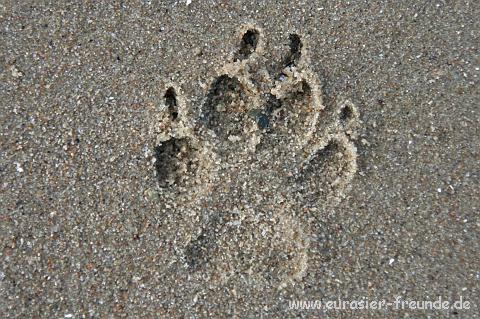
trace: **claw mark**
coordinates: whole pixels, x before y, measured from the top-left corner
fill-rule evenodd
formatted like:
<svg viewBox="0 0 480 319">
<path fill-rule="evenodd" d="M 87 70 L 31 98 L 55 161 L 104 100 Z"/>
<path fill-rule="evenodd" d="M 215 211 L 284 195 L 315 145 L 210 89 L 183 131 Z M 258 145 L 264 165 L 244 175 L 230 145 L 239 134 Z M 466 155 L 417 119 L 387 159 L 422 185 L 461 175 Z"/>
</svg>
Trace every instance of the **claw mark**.
<svg viewBox="0 0 480 319">
<path fill-rule="evenodd" d="M 353 115 L 353 111 L 349 105 L 344 105 L 340 110 L 340 120 L 344 122 L 352 118 Z"/>
<path fill-rule="evenodd" d="M 176 120 L 178 116 L 178 105 L 175 91 L 173 87 L 169 87 L 164 96 L 165 102 L 166 107 L 167 105 L 168 111 L 168 112 L 172 121 Z"/>
<path fill-rule="evenodd" d="M 358 111 L 352 103 L 348 101 L 344 101 L 337 110 L 337 114 L 340 126 L 342 127 L 347 135 L 352 138 L 355 139 L 357 135 L 357 130 L 359 122 L 359 115 Z"/>
<path fill-rule="evenodd" d="M 260 35 L 259 31 L 255 29 L 250 29 L 245 32 L 245 33 L 242 38 L 240 46 L 240 49 L 235 58 L 236 61 L 241 60 L 243 60 L 247 58 L 256 50 L 258 43 Z"/>
<path fill-rule="evenodd" d="M 302 53 L 303 44 L 299 35 L 295 34 L 290 34 L 289 38 L 290 40 L 290 52 L 286 59 L 286 61 L 285 65 L 288 67 L 293 66 L 297 66 L 297 65 L 300 60 Z"/>
</svg>

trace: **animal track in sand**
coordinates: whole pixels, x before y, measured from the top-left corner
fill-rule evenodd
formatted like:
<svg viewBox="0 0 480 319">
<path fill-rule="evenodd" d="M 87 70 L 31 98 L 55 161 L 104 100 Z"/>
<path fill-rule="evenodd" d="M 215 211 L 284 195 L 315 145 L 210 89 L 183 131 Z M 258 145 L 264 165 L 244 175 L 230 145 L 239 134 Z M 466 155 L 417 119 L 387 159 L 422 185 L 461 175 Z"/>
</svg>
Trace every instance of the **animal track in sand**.
<svg viewBox="0 0 480 319">
<path fill-rule="evenodd" d="M 353 141 L 360 123 L 358 111 L 352 103 L 346 101 L 333 108 L 326 109 L 322 103 L 321 87 L 314 73 L 310 68 L 307 45 L 299 34 L 290 34 L 288 38 L 289 45 L 278 62 L 270 62 L 264 56 L 263 30 L 252 25 L 241 27 L 239 38 L 239 48 L 211 81 L 200 108 L 199 114 L 193 115 L 183 98 L 180 88 L 172 84 L 167 85 L 162 109 L 152 126 L 156 141 L 154 165 L 162 197 L 176 213 L 188 215 L 192 226 L 179 234 L 184 265 L 194 275 L 199 273 L 214 280 L 226 281 L 238 279 L 275 284 L 280 287 L 303 276 L 308 266 L 309 255 L 313 253 L 331 254 L 332 244 L 320 238 L 329 230 L 322 226 L 322 211 L 338 202 L 342 198 L 357 170 L 356 162 L 357 154 Z"/>
</svg>

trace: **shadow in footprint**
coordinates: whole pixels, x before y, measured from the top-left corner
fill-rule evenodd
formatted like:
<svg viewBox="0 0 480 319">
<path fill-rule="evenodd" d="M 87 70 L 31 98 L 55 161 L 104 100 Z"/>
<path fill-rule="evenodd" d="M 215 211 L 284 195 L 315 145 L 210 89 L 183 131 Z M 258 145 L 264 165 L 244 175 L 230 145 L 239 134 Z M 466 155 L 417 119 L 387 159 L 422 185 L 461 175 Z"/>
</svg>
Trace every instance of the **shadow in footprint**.
<svg viewBox="0 0 480 319">
<path fill-rule="evenodd" d="M 168 88 L 164 96 L 165 101 L 165 105 L 167 106 L 168 113 L 170 117 L 171 121 L 175 121 L 178 117 L 178 105 L 176 95 L 174 88 L 170 87 L 171 88 Z"/>
<path fill-rule="evenodd" d="M 348 105 L 345 105 L 341 108 L 340 113 L 340 118 L 339 116 L 340 121 L 344 123 L 349 121 L 354 117 L 352 108 Z"/>
<path fill-rule="evenodd" d="M 219 137 L 226 138 L 231 135 L 238 135 L 242 132 L 246 108 L 247 108 L 247 97 L 242 88 L 242 86 L 238 79 L 234 77 L 230 77 L 226 75 L 222 75 L 214 80 L 207 95 L 203 108 L 203 118 L 207 127 L 215 132 Z"/>
<path fill-rule="evenodd" d="M 285 67 L 296 66 L 301 59 L 303 44 L 299 35 L 295 34 L 290 34 L 289 38 L 290 40 L 290 51 L 289 53 L 285 59 Z"/>
<path fill-rule="evenodd" d="M 260 36 L 260 34 L 258 30 L 254 29 L 248 29 L 243 36 L 240 44 L 240 48 L 238 52 L 234 57 L 234 61 L 238 61 L 246 59 L 256 50 Z"/>
<path fill-rule="evenodd" d="M 182 186 L 186 184 L 189 178 L 193 176 L 196 170 L 196 165 L 194 159 L 194 151 L 187 138 L 172 138 L 155 147 L 155 166 L 157 177 L 160 187 L 166 187 L 175 185 Z"/>
</svg>

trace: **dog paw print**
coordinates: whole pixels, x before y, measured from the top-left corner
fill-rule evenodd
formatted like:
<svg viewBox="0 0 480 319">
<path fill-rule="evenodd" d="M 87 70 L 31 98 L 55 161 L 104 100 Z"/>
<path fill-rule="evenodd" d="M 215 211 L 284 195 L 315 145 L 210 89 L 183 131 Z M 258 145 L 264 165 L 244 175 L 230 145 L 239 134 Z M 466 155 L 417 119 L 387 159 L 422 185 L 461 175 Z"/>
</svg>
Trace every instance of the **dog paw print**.
<svg viewBox="0 0 480 319">
<path fill-rule="evenodd" d="M 166 86 L 161 111 L 152 126 L 157 139 L 154 164 L 160 192 L 164 201 L 170 201 L 171 213 L 191 222 L 179 228 L 182 264 L 191 274 L 222 282 L 245 280 L 251 282 L 284 285 L 303 276 L 307 269 L 311 253 L 325 254 L 325 261 L 335 246 L 324 239 L 329 230 L 321 223 L 324 210 L 338 202 L 347 190 L 356 172 L 356 151 L 353 141 L 360 123 L 359 114 L 355 106 L 347 101 L 338 104 L 336 108 L 326 109 L 322 102 L 321 86 L 315 74 L 310 68 L 307 45 L 299 34 L 290 34 L 287 38 L 284 52 L 277 54 L 278 61 L 269 61 L 264 57 L 265 47 L 262 30 L 252 25 L 242 28 L 238 39 L 239 45 L 227 63 L 218 69 L 217 75 L 210 82 L 201 106 L 189 105 L 183 99 L 181 89 L 173 84 Z"/>
</svg>

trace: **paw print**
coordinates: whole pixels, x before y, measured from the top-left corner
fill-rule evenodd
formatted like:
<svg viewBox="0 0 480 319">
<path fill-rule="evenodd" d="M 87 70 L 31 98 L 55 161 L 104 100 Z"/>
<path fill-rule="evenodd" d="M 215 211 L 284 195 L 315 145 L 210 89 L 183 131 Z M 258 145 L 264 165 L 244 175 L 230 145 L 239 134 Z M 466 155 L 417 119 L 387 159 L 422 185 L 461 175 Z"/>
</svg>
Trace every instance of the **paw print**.
<svg viewBox="0 0 480 319">
<path fill-rule="evenodd" d="M 282 286 L 292 281 L 301 279 L 307 270 L 311 253 L 330 254 L 331 244 L 322 239 L 328 231 L 322 224 L 322 214 L 342 198 L 356 172 L 356 150 L 353 142 L 360 124 L 359 113 L 352 103 L 345 101 L 332 108 L 326 109 L 322 102 L 321 86 L 315 74 L 310 68 L 307 45 L 299 34 L 290 34 L 284 52 L 279 55 L 278 61 L 268 61 L 264 56 L 263 30 L 248 24 L 239 31 L 239 47 L 211 81 L 200 107 L 189 105 L 182 98 L 182 90 L 173 84 L 167 84 L 162 109 L 151 128 L 157 137 L 154 164 L 161 197 L 169 205 L 172 216 L 182 216 L 183 223 L 178 232 L 181 263 L 193 275 L 219 282 L 244 281 Z"/>
</svg>

